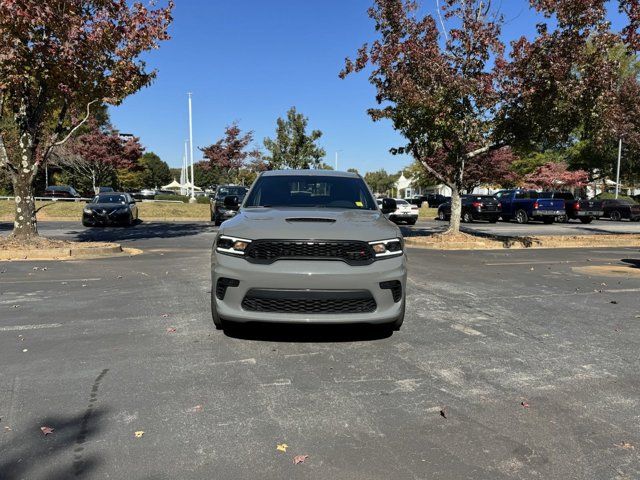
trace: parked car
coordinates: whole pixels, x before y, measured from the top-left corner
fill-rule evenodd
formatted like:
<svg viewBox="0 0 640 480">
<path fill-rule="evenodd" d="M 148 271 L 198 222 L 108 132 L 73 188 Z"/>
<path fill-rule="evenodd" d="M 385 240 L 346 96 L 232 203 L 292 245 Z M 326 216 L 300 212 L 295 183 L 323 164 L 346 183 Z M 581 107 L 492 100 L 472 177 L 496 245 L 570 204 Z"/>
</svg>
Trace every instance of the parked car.
<svg viewBox="0 0 640 480">
<path fill-rule="evenodd" d="M 81 196 L 73 187 L 69 186 L 47 186 L 42 196 L 45 197 L 54 199 L 61 198 L 81 198 Z"/>
<path fill-rule="evenodd" d="M 540 198 L 564 199 L 565 203 L 565 215 L 557 217 L 556 220 L 562 222 L 567 222 L 572 219 L 577 219 L 584 224 L 588 224 L 604 215 L 603 208 L 603 204 L 601 200 L 577 200 L 571 192 L 549 191 L 539 193 Z"/>
<path fill-rule="evenodd" d="M 430 208 L 437 208 L 442 204 L 446 202 L 451 200 L 451 197 L 446 196 L 439 194 L 430 194 L 426 196 L 426 200 Z"/>
<path fill-rule="evenodd" d="M 410 225 L 415 225 L 419 215 L 419 206 L 410 203 L 406 200 L 402 199 L 395 199 L 397 207 L 397 209 L 393 212 L 385 214 L 388 219 L 397 224 L 404 222 Z M 383 203 L 383 199 L 377 199 L 378 208 L 382 208 Z"/>
<path fill-rule="evenodd" d="M 225 204 L 225 197 L 230 196 L 237 196 L 237 204 L 241 204 L 248 190 L 245 186 L 229 185 L 219 185 L 216 189 L 214 196 L 210 200 L 211 221 L 214 222 L 214 225 L 219 226 L 224 221 L 236 215 L 238 209 L 232 206 Z"/>
<path fill-rule="evenodd" d="M 538 220 L 542 221 L 546 224 L 552 224 L 555 218 L 566 214 L 565 209 L 565 203 L 563 199 L 541 198 L 538 192 L 531 190 L 504 190 L 497 192 L 494 196 L 498 199 L 501 209 L 501 216 L 504 221 L 509 221 L 514 218 L 518 223 L 524 224 L 532 220 Z"/>
<path fill-rule="evenodd" d="M 461 218 L 463 222 L 468 223 L 478 220 L 485 220 L 491 223 L 496 223 L 500 217 L 501 213 L 498 200 L 495 197 L 487 195 L 463 195 L 461 198 L 462 205 Z M 447 201 L 438 207 L 438 220 L 448 220 L 451 216 L 451 202 Z"/>
<path fill-rule="evenodd" d="M 84 226 L 133 225 L 138 219 L 138 209 L 134 199 L 129 193 L 114 192 L 96 195 L 83 209 L 83 217 L 82 222 Z"/>
<path fill-rule="evenodd" d="M 216 328 L 223 328 L 226 321 L 316 324 L 363 323 L 384 325 L 398 330 L 404 319 L 405 306 L 406 264 L 403 241 L 399 227 L 385 218 L 384 214 L 394 212 L 398 206 L 393 199 L 385 198 L 380 211 L 365 181 L 355 173 L 318 170 L 281 170 L 260 173 L 236 216 L 222 224 L 214 244 L 212 265 L 211 312 Z M 234 194 L 225 199 L 238 199 Z"/>
<path fill-rule="evenodd" d="M 640 221 L 640 205 L 636 203 L 631 199 L 627 198 L 620 198 L 618 199 L 607 199 L 603 200 L 603 210 L 604 212 L 603 217 L 609 218 L 614 221 L 619 221 L 623 219 L 628 219 L 632 221 Z"/>
</svg>

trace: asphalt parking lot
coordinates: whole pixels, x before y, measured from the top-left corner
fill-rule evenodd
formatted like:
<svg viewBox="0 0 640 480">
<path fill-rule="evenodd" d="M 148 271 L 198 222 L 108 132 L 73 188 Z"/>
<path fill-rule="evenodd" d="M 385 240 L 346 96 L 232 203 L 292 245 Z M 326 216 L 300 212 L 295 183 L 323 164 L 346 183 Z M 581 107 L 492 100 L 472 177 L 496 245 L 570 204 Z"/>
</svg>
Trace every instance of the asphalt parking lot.
<svg viewBox="0 0 640 480">
<path fill-rule="evenodd" d="M 112 240 L 145 251 L 142 255 L 85 261 L 0 263 L 0 479 L 30 479 L 283 479 L 640 479 L 640 351 L 640 253 L 637 248 L 449 252 L 410 249 L 407 317 L 402 330 L 393 334 L 369 327 L 292 327 L 256 325 L 224 333 L 213 330 L 209 309 L 210 246 L 217 230 L 208 223 L 141 224 L 129 229 L 86 229 L 75 223 L 42 223 L 41 233 L 67 239 Z M 309 455 L 305 463 L 293 465 L 294 455 Z M 41 432 L 42 425 L 56 429 L 48 436 Z M 289 445 L 285 453 L 275 449 L 282 443 Z M 11 225 L 0 223 L 0 233 Z"/>
</svg>

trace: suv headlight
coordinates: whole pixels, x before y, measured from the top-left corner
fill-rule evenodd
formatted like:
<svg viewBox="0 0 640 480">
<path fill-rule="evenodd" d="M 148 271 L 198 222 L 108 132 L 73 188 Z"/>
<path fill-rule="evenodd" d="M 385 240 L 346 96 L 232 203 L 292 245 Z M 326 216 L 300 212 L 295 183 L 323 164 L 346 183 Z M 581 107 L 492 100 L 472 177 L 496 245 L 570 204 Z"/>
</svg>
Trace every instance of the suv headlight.
<svg viewBox="0 0 640 480">
<path fill-rule="evenodd" d="M 378 241 L 369 242 L 375 254 L 376 259 L 381 258 L 386 258 L 395 256 L 399 256 L 403 254 L 403 240 L 400 238 L 391 239 Z"/>
<path fill-rule="evenodd" d="M 234 237 L 229 236 L 221 235 L 216 240 L 215 248 L 216 252 L 224 254 L 233 255 L 244 255 L 244 252 L 251 242 L 251 240 Z"/>
</svg>

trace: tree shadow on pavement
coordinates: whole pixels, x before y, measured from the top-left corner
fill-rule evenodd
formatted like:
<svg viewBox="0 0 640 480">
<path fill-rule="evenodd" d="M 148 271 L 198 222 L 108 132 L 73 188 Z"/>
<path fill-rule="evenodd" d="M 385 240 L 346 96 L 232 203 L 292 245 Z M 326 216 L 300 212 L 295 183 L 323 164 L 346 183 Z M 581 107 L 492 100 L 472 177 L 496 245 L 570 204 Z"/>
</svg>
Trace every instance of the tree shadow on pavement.
<svg viewBox="0 0 640 480">
<path fill-rule="evenodd" d="M 94 227 L 79 231 L 73 231 L 67 232 L 71 235 L 75 235 L 75 239 L 79 241 L 90 241 L 107 242 L 128 240 L 133 241 L 152 238 L 172 238 L 197 235 L 204 232 L 212 231 L 212 223 L 153 223 L 141 223 L 131 227 Z"/>
<path fill-rule="evenodd" d="M 251 322 L 246 324 L 240 323 L 227 322 L 224 329 L 225 335 L 238 339 L 277 342 L 306 343 L 336 343 L 379 340 L 390 337 L 393 332 L 391 328 L 379 325 L 357 324 L 333 325 L 289 324 Z"/>
<path fill-rule="evenodd" d="M 102 457 L 96 454 L 85 455 L 83 445 L 101 430 L 101 420 L 108 411 L 103 408 L 98 408 L 71 416 L 48 416 L 27 422 L 29 430 L 9 432 L 5 436 L 14 435 L 2 449 L 3 453 L 0 457 L 0 479 L 5 480 L 15 480 L 37 478 L 45 478 L 49 480 L 66 480 L 84 477 L 102 463 Z M 41 425 L 55 428 L 53 433 L 46 436 L 40 430 Z"/>
</svg>

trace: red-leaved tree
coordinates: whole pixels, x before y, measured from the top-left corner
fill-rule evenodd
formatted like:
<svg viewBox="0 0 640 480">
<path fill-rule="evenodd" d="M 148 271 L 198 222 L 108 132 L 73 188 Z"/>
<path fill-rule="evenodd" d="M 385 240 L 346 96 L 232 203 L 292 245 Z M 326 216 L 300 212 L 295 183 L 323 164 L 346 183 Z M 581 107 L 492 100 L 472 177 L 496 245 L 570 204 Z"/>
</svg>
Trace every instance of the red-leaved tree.
<svg viewBox="0 0 640 480">
<path fill-rule="evenodd" d="M 439 31 L 438 22 L 432 15 L 420 16 L 417 12 L 417 3 L 412 0 L 375 0 L 368 13 L 375 23 L 377 38 L 371 45 L 365 44 L 359 51 L 355 60 L 347 59 L 341 77 L 362 70 L 371 65 L 372 69 L 369 79 L 377 91 L 376 100 L 380 107 L 368 110 L 374 120 L 390 119 L 395 127 L 407 140 L 407 144 L 391 151 L 409 153 L 432 175 L 452 189 L 452 212 L 449 233 L 459 232 L 461 207 L 460 194 L 465 188 L 465 178 L 470 160 L 500 146 L 500 139 L 495 134 L 495 116 L 501 100 L 498 78 L 502 71 L 494 65 L 501 65 L 504 46 L 500 39 L 501 18 L 492 12 L 490 0 L 444 0 L 443 5 L 443 33 Z"/>
<path fill-rule="evenodd" d="M 256 159 L 260 156 L 258 151 L 254 149 L 250 151 L 249 147 L 253 139 L 253 132 L 249 131 L 243 134 L 237 123 L 233 123 L 225 128 L 225 136 L 213 144 L 199 149 L 203 152 L 203 157 L 208 160 L 211 167 L 217 170 L 224 177 L 229 181 L 237 176 L 239 170 L 246 167 L 250 159 Z"/>
<path fill-rule="evenodd" d="M 561 190 L 585 187 L 589 179 L 588 173 L 583 170 L 569 171 L 566 162 L 549 162 L 539 167 L 533 172 L 524 177 L 524 183 L 526 188 L 530 188 L 546 190 Z"/>
<path fill-rule="evenodd" d="M 54 150 L 52 158 L 57 164 L 74 172 L 77 176 L 88 179 L 91 183 L 95 192 L 97 187 L 112 179 L 115 169 L 130 169 L 134 168 L 144 151 L 137 137 L 128 136 L 124 138 L 110 126 L 100 127 L 95 121 L 89 123 L 87 132 L 73 138 L 63 147 Z"/>
<path fill-rule="evenodd" d="M 0 167 L 8 171 L 13 184 L 16 206 L 13 236 L 26 241 L 38 235 L 32 186 L 40 163 L 47 159 L 55 147 L 64 144 L 90 115 L 91 105 L 103 103 L 115 105 L 151 82 L 155 76 L 155 71 L 148 71 L 140 54 L 158 47 L 159 42 L 169 38 L 167 30 L 171 20 L 172 1 L 164 8 L 151 9 L 138 2 L 132 3 L 122 0 L 0 0 Z"/>
</svg>

